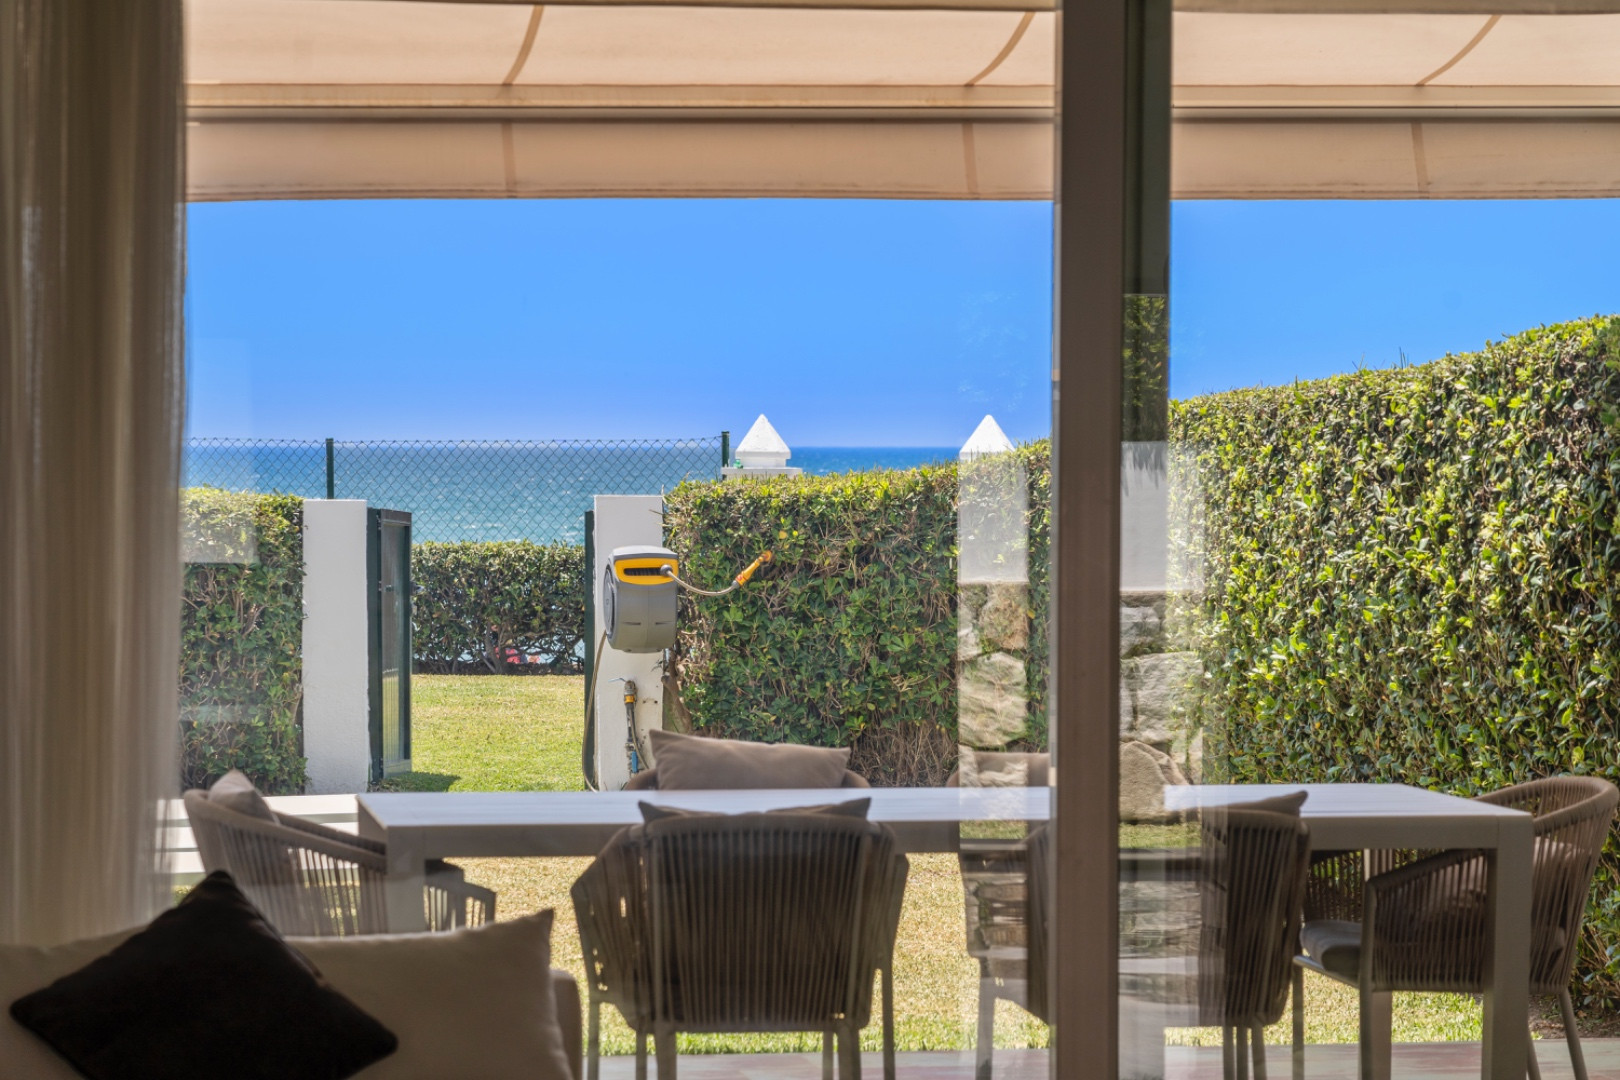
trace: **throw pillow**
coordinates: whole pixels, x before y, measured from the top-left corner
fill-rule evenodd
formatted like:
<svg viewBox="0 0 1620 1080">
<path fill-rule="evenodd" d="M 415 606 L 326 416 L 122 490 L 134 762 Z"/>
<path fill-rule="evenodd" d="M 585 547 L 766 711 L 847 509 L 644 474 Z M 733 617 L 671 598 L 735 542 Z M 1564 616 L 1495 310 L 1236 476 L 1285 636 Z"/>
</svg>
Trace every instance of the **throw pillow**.
<svg viewBox="0 0 1620 1080">
<path fill-rule="evenodd" d="M 868 818 L 871 801 L 869 797 L 844 802 L 801 807 L 781 808 L 763 812 L 768 815 L 817 815 L 858 818 L 864 820 Z M 668 819 L 736 816 L 714 812 L 659 805 L 643 801 L 639 805 L 644 823 Z"/>
<path fill-rule="evenodd" d="M 1225 810 L 1258 810 L 1292 816 L 1299 816 L 1303 805 L 1307 800 L 1308 792 L 1302 790 L 1243 803 L 1226 804 Z"/>
<path fill-rule="evenodd" d="M 290 948 L 238 890 L 227 873 L 218 870 L 193 889 L 183 901 L 103 956 L 10 1004 L 10 1014 L 91 1080 L 188 1080 L 225 1071 L 243 1080 L 284 1080 L 288 1077 L 341 1080 L 396 1050 L 395 1035 L 328 984 L 308 960 Z"/>
<path fill-rule="evenodd" d="M 771 744 L 693 736 L 655 729 L 648 732 L 660 790 L 841 788 L 850 755 L 850 748 L 827 748 L 788 744 Z"/>
<path fill-rule="evenodd" d="M 238 770 L 232 769 L 212 785 L 207 793 L 209 801 L 225 808 L 264 820 L 273 822 L 277 820 L 276 815 L 248 777 Z"/>
<path fill-rule="evenodd" d="M 359 1080 L 432 1080 L 475 1076 L 482 1080 L 570 1080 L 572 1074 L 561 1031 L 550 964 L 553 911 L 547 910 L 521 918 L 452 932 L 336 938 L 293 938 L 289 942 L 321 969 L 332 985 L 398 1034 L 399 1053 L 364 1070 Z"/>
</svg>

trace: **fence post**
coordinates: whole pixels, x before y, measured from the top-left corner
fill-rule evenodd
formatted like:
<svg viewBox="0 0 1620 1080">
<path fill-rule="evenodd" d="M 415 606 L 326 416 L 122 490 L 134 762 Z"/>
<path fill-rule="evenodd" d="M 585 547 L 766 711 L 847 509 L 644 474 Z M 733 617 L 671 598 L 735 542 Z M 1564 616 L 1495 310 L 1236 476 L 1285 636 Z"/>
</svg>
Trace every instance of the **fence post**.
<svg viewBox="0 0 1620 1080">
<path fill-rule="evenodd" d="M 722 470 L 731 464 L 730 457 L 730 433 L 728 429 L 721 432 L 721 468 Z"/>
<path fill-rule="evenodd" d="M 334 439 L 330 437 L 325 439 L 326 499 L 330 500 L 335 499 L 335 458 Z"/>
</svg>

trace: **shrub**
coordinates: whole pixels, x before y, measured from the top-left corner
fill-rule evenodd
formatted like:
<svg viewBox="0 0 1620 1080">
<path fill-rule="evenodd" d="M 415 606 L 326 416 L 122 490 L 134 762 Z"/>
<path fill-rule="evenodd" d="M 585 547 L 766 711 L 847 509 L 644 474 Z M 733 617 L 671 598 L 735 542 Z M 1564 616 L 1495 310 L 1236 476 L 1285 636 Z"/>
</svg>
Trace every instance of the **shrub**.
<svg viewBox="0 0 1620 1080">
<path fill-rule="evenodd" d="M 306 766 L 301 751 L 303 577 L 302 500 L 294 496 L 232 493 L 207 487 L 182 491 L 182 517 L 187 561 L 184 571 L 180 673 L 182 787 L 204 787 L 233 767 L 241 769 L 262 789 L 276 794 L 302 791 Z"/>
<path fill-rule="evenodd" d="M 693 728 L 718 736 L 853 747 L 852 767 L 881 784 L 939 784 L 956 758 L 957 546 L 957 467 L 939 466 L 816 477 L 748 479 L 682 484 L 666 498 L 666 525 L 687 580 L 703 587 L 719 587 L 768 547 L 776 559 L 742 590 L 720 599 L 683 597 L 675 668 Z M 1047 447 L 1035 445 L 1020 452 L 1035 496 L 1031 522 L 1032 617 L 1044 627 L 1049 475 Z M 1025 740 L 1044 741 L 1045 634 L 1030 632 L 1026 663 L 1030 719 Z"/>
<path fill-rule="evenodd" d="M 1195 633 L 1208 687 L 1202 705 L 1209 731 L 1220 733 L 1232 778 L 1249 781 L 1398 781 L 1467 795 L 1549 774 L 1574 773 L 1620 778 L 1620 622 L 1620 318 L 1551 326 L 1420 367 L 1364 372 L 1287 387 L 1239 391 L 1178 403 L 1171 410 L 1171 438 L 1196 454 L 1202 506 L 1188 508 L 1201 528 L 1205 591 Z M 1611 999 L 1620 988 L 1620 849 L 1612 836 L 1594 897 L 1580 968 L 1588 1000 Z"/>
<path fill-rule="evenodd" d="M 526 541 L 428 543 L 413 546 L 411 572 L 416 591 L 413 600 L 413 648 L 418 671 L 461 673 L 530 671 L 575 672 L 581 668 L 580 647 L 584 638 L 584 600 L 588 583 L 582 546 L 539 545 Z M 539 658 L 541 665 L 509 663 L 509 658 L 516 655 Z"/>
</svg>

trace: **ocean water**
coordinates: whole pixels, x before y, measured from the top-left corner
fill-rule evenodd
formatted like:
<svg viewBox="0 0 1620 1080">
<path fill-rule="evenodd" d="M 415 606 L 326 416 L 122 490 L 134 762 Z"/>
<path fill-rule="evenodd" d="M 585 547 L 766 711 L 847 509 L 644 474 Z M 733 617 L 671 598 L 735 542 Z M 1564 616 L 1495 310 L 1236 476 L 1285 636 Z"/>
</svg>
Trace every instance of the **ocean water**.
<svg viewBox="0 0 1620 1080">
<path fill-rule="evenodd" d="M 720 462 L 719 438 L 609 443 L 478 442 L 334 443 L 334 494 L 339 498 L 363 498 L 374 506 L 412 512 L 415 541 L 528 539 L 537 542 L 581 542 L 584 516 L 595 494 L 651 494 L 666 491 L 686 479 L 716 479 Z M 326 488 L 326 447 L 320 442 L 195 439 L 186 444 L 183 484 L 324 498 Z M 795 450 L 789 463 L 813 474 L 903 468 L 956 458 L 954 447 L 803 447 Z"/>
</svg>

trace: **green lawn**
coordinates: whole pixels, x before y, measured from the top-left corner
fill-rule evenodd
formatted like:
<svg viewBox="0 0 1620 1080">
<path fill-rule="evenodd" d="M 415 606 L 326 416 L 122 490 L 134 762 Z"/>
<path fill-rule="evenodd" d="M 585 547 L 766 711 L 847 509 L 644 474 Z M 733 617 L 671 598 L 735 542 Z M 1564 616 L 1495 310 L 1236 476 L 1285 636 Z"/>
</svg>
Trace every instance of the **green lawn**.
<svg viewBox="0 0 1620 1080">
<path fill-rule="evenodd" d="M 580 753 L 583 686 L 579 677 L 413 675 L 412 756 L 416 772 L 388 783 L 396 790 L 576 790 L 581 788 Z M 896 957 L 896 1039 L 900 1050 L 970 1049 L 976 1017 L 977 967 L 965 953 L 961 880 L 954 855 L 913 856 Z M 557 909 L 554 962 L 581 975 L 582 963 L 567 890 L 586 864 L 580 859 L 459 859 L 469 878 L 497 891 L 499 916 L 509 918 L 549 907 Z M 1458 995 L 1396 995 L 1394 1017 L 1396 1041 L 1477 1040 L 1481 1034 L 1480 1006 Z M 1308 1039 L 1313 1042 L 1354 1042 L 1358 1033 L 1354 992 L 1312 975 L 1307 981 Z M 819 1050 L 819 1036 L 684 1036 L 683 1051 Z M 997 1025 L 997 1046 L 1045 1046 L 1046 1028 L 1014 1006 L 1002 1002 Z M 604 1026 L 604 1054 L 633 1053 L 632 1034 L 611 1008 Z M 1173 1043 L 1219 1045 L 1218 1030 L 1184 1029 L 1170 1034 Z M 1289 1040 L 1287 1019 L 1267 1033 L 1269 1042 Z M 1140 847 L 1154 842 L 1137 829 L 1126 841 Z M 863 1039 L 870 1050 L 879 1048 L 875 1023 Z"/>
</svg>

